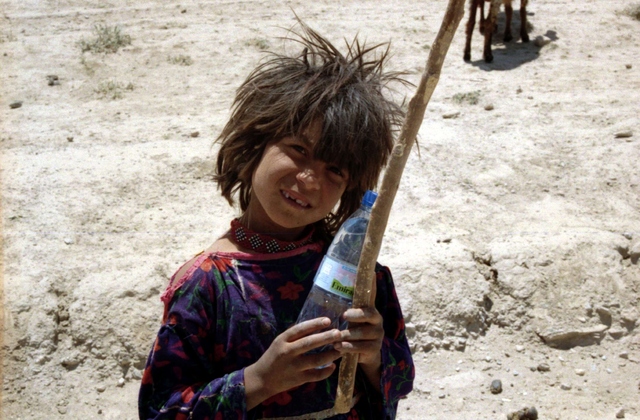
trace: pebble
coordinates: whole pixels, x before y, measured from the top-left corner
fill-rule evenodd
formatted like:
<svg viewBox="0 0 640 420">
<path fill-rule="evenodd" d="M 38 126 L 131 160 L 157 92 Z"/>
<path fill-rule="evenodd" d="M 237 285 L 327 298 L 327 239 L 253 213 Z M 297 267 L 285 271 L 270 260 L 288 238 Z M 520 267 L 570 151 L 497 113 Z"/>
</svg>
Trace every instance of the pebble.
<svg viewBox="0 0 640 420">
<path fill-rule="evenodd" d="M 541 372 L 548 372 L 550 371 L 550 367 L 549 365 L 545 363 L 542 363 L 537 366 L 537 370 Z"/>
<path fill-rule="evenodd" d="M 564 383 L 562 384 L 561 384 L 560 388 L 563 390 L 571 390 L 572 388 L 573 387 L 569 384 Z"/>
<path fill-rule="evenodd" d="M 490 390 L 492 394 L 498 394 L 502 392 L 502 384 L 500 380 L 497 379 L 492 381 L 490 386 Z"/>
<path fill-rule="evenodd" d="M 96 387 L 96 390 L 101 393 L 105 391 L 106 390 L 106 386 L 102 384 Z"/>
<path fill-rule="evenodd" d="M 609 368 L 606 369 L 607 373 L 611 374 L 612 372 L 613 371 Z"/>
<path fill-rule="evenodd" d="M 615 138 L 629 138 L 633 136 L 633 132 L 629 130 L 625 131 L 622 131 L 615 133 Z"/>
<path fill-rule="evenodd" d="M 626 69 L 632 69 L 632 64 L 625 64 Z"/>
<path fill-rule="evenodd" d="M 189 135 L 193 138 L 195 138 L 199 137 L 200 134 L 199 131 L 195 131 L 193 132 Z"/>
<path fill-rule="evenodd" d="M 454 112 L 452 113 L 447 113 L 442 115 L 442 118 L 447 119 L 453 119 L 459 117 L 460 113 L 461 112 Z"/>
<path fill-rule="evenodd" d="M 629 353 L 626 351 L 624 351 L 619 354 L 619 356 L 620 358 L 627 359 L 629 358 Z"/>
<path fill-rule="evenodd" d="M 13 102 L 8 106 L 12 109 L 16 109 L 21 107 L 22 105 L 22 101 L 15 101 L 17 102 Z"/>
<path fill-rule="evenodd" d="M 521 353 L 522 352 L 524 351 L 524 346 L 520 345 L 516 345 L 516 351 Z"/>
<path fill-rule="evenodd" d="M 579 376 L 584 376 L 586 372 L 584 369 L 575 369 L 575 373 Z"/>
<path fill-rule="evenodd" d="M 447 396 L 444 394 L 440 394 L 438 398 L 443 399 Z"/>
<path fill-rule="evenodd" d="M 490 104 L 486 104 L 484 108 L 487 112 L 488 111 L 494 110 L 494 105 Z"/>
<path fill-rule="evenodd" d="M 527 407 L 515 412 L 513 412 L 507 415 L 508 420 L 538 420 L 538 413 L 536 407 Z"/>
<path fill-rule="evenodd" d="M 74 244 L 73 243 L 73 239 L 69 238 L 64 238 L 64 243 L 68 245 Z"/>
<path fill-rule="evenodd" d="M 53 86 L 60 85 L 59 77 L 56 75 L 47 75 L 46 77 L 48 81 L 48 85 L 50 86 Z"/>
<path fill-rule="evenodd" d="M 59 414 L 63 414 L 63 415 L 67 413 L 67 407 L 65 406 L 60 406 L 62 407 L 58 407 L 58 410 Z"/>
<path fill-rule="evenodd" d="M 616 418 L 625 418 L 625 410 L 624 408 L 620 408 L 616 414 Z"/>
<path fill-rule="evenodd" d="M 117 383 L 117 386 L 120 387 L 124 386 L 125 383 L 125 379 L 124 378 L 120 378 Z"/>
</svg>

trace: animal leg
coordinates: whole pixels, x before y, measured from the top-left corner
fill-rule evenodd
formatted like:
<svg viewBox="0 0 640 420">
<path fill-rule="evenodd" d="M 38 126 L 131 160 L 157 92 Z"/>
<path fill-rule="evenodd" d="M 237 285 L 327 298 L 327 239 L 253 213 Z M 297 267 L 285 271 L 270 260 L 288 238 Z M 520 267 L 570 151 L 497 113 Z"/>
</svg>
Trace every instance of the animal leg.
<svg viewBox="0 0 640 420">
<path fill-rule="evenodd" d="M 493 61 L 493 57 L 491 49 L 492 35 L 496 27 L 497 16 L 500 6 L 502 0 L 491 0 L 490 5 L 488 16 L 487 25 L 485 28 L 484 50 L 483 54 L 485 62 L 489 63 Z"/>
<path fill-rule="evenodd" d="M 485 24 L 486 22 L 484 12 L 484 6 L 485 0 L 480 0 L 478 3 L 478 7 L 480 10 L 480 19 L 479 30 L 480 34 L 484 35 Z"/>
<path fill-rule="evenodd" d="M 527 30 L 527 25 L 526 8 L 528 1 L 529 0 L 521 0 L 520 9 L 520 22 L 521 20 L 520 34 L 522 42 L 529 42 L 529 38 Z"/>
<path fill-rule="evenodd" d="M 470 0 L 469 18 L 466 27 L 466 40 L 464 52 L 464 56 L 463 57 L 465 61 L 470 61 L 471 57 L 471 41 L 476 19 L 476 9 L 478 5 L 478 0 Z M 485 0 L 481 0 L 482 3 Z"/>
<path fill-rule="evenodd" d="M 511 27 L 512 17 L 513 13 L 512 0 L 504 0 L 505 8 L 506 21 L 505 25 L 504 38 L 504 42 L 510 42 L 513 38 L 511 31 Z"/>
</svg>

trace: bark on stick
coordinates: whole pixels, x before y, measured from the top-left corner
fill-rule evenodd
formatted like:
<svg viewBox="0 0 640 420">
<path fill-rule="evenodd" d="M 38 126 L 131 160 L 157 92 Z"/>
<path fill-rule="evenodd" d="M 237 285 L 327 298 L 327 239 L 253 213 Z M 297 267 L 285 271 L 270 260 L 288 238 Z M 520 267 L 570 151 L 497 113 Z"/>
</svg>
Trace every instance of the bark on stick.
<svg viewBox="0 0 640 420">
<path fill-rule="evenodd" d="M 369 305 L 374 271 L 391 208 L 409 155 L 423 120 L 427 105 L 439 80 L 442 66 L 451 42 L 464 13 L 464 0 L 450 0 L 439 31 L 430 52 L 425 69 L 415 95 L 410 100 L 407 114 L 398 140 L 395 145 L 379 191 L 379 195 L 373 208 L 357 273 L 352 307 L 363 307 Z M 337 413 L 347 413 L 350 409 L 354 386 L 358 355 L 348 354 L 342 358 L 340 367 L 337 394 L 334 408 Z"/>
</svg>

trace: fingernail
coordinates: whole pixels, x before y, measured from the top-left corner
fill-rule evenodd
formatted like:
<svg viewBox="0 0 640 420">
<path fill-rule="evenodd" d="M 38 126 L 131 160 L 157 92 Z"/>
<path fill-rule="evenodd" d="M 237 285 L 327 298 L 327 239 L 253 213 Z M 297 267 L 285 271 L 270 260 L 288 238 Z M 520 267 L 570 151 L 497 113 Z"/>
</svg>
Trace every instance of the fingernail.
<svg viewBox="0 0 640 420">
<path fill-rule="evenodd" d="M 334 349 L 339 351 L 340 350 L 342 349 L 342 344 L 340 343 L 335 343 L 334 345 Z"/>
</svg>

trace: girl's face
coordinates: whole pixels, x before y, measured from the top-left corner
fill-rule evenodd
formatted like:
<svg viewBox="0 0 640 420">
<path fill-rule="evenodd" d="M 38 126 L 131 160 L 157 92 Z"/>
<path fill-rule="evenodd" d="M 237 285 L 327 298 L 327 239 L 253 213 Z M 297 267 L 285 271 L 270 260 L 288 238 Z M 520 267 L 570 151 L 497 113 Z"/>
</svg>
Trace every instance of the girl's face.
<svg viewBox="0 0 640 420">
<path fill-rule="evenodd" d="M 314 143 L 320 140 L 322 126 L 319 120 L 305 130 L 301 137 L 287 137 L 269 142 L 252 177 L 252 188 L 250 201 L 242 220 L 249 229 L 287 240 L 297 239 L 306 226 L 322 219 L 336 206 L 348 184 L 349 179 L 347 171 L 326 162 L 314 159 L 312 152 Z"/>
</svg>

